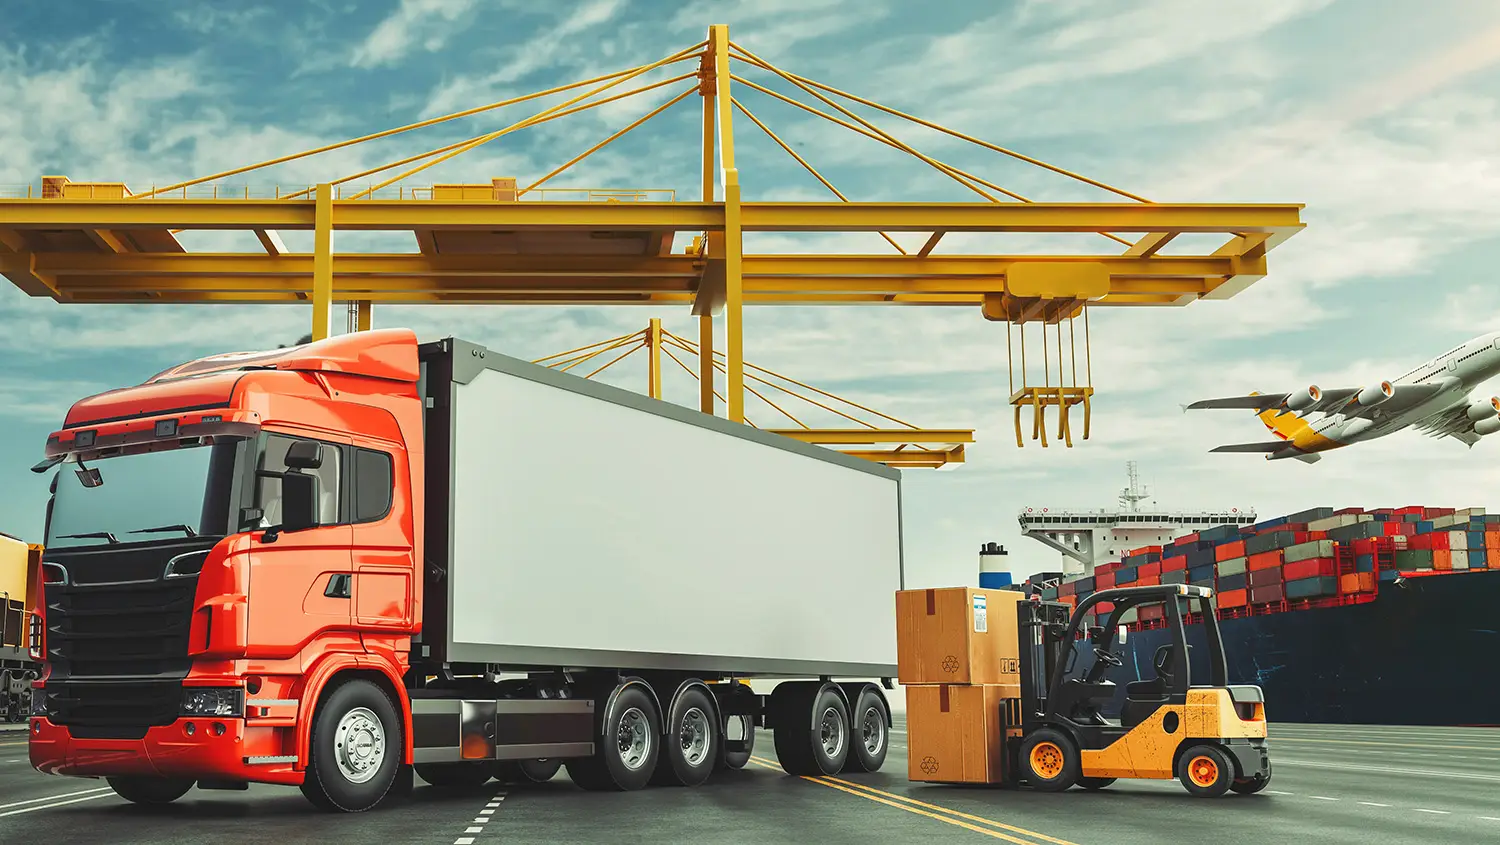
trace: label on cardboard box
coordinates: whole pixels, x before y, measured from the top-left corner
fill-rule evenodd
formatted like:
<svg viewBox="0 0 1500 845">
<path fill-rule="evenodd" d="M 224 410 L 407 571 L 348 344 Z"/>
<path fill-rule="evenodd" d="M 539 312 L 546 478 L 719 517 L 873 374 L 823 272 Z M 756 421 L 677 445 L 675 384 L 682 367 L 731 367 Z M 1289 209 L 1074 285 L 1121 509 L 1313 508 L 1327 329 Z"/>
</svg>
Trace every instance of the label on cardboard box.
<svg viewBox="0 0 1500 845">
<path fill-rule="evenodd" d="M 974 631 L 977 633 L 987 633 L 987 615 L 986 608 L 987 600 L 985 595 L 981 594 L 976 594 L 973 598 Z"/>
</svg>

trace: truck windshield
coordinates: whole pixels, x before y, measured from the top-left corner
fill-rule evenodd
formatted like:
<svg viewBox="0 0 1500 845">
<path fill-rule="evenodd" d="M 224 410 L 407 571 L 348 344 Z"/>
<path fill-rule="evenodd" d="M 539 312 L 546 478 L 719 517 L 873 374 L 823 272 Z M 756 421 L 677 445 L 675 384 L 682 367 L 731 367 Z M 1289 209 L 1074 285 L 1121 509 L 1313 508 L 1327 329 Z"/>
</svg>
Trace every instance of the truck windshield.
<svg viewBox="0 0 1500 845">
<path fill-rule="evenodd" d="M 84 461 L 86 468 L 98 472 L 99 484 L 87 487 L 78 474 L 79 464 L 69 460 L 58 467 L 45 542 L 48 548 L 157 541 L 162 538 L 228 534 L 231 502 L 242 438 L 220 438 L 214 444 L 185 446 L 169 450 L 116 456 Z"/>
</svg>

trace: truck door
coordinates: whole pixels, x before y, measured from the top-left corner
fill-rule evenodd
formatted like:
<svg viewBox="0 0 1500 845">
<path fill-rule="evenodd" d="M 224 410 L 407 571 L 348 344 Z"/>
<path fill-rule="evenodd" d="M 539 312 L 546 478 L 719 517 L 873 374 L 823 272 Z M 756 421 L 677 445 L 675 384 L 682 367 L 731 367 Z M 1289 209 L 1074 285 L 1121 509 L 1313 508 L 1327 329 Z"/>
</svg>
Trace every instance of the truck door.
<svg viewBox="0 0 1500 845">
<path fill-rule="evenodd" d="M 397 478 L 410 478 L 403 451 L 373 441 L 356 443 L 351 451 L 352 485 L 352 561 L 354 572 L 354 617 L 356 625 L 363 630 L 410 630 L 413 614 L 413 546 L 410 487 L 395 484 Z"/>
<path fill-rule="evenodd" d="M 291 657 L 306 643 L 323 631 L 352 628 L 352 531 L 346 503 L 346 462 L 348 442 L 324 435 L 303 437 L 277 433 L 262 435 L 256 467 L 254 506 L 261 511 L 260 524 L 265 528 L 281 522 L 280 474 L 286 471 L 285 457 L 289 446 L 297 439 L 315 440 L 323 445 L 321 467 L 308 471 L 318 477 L 319 527 L 277 536 L 273 543 L 264 542 L 262 533 L 252 533 L 249 617 L 249 638 L 254 655 L 268 657 Z"/>
</svg>

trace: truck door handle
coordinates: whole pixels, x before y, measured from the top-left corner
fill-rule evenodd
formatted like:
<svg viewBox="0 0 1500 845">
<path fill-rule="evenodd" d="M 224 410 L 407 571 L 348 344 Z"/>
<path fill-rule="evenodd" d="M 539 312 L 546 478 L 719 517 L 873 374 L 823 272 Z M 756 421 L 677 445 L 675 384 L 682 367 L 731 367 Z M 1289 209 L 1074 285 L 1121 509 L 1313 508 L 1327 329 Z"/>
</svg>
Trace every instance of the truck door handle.
<svg viewBox="0 0 1500 845">
<path fill-rule="evenodd" d="M 352 573 L 336 573 L 330 576 L 324 595 L 327 597 L 348 599 L 352 597 Z"/>
</svg>

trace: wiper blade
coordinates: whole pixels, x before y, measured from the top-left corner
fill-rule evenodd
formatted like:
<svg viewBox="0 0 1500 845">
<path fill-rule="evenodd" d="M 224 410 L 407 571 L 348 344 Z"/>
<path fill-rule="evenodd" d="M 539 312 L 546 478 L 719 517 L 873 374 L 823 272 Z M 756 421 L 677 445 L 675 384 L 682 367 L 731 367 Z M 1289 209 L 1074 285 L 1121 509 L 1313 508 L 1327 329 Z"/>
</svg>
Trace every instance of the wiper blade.
<svg viewBox="0 0 1500 845">
<path fill-rule="evenodd" d="M 189 537 L 194 537 L 198 536 L 196 531 L 186 524 L 174 524 L 170 525 L 139 529 L 128 532 L 132 534 L 141 533 L 160 533 L 170 531 L 182 531 Z"/>
<path fill-rule="evenodd" d="M 105 539 L 111 544 L 116 544 L 120 543 L 113 533 L 101 531 L 75 534 L 59 535 L 60 538 L 75 539 Z"/>
</svg>

